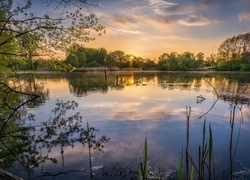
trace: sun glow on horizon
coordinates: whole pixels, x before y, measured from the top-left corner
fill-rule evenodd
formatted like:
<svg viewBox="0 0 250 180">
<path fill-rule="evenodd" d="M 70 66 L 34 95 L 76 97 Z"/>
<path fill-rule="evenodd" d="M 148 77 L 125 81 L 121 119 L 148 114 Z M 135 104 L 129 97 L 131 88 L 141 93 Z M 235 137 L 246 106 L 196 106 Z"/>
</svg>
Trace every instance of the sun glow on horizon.
<svg viewBox="0 0 250 180">
<path fill-rule="evenodd" d="M 96 38 L 97 39 L 84 45 L 96 48 L 103 47 L 110 51 L 120 50 L 128 54 L 133 54 L 138 57 L 156 59 L 164 53 L 177 52 L 177 53 L 190 52 L 196 54 L 200 52 L 204 53 L 206 57 L 215 52 L 216 54 L 221 42 L 228 38 L 243 32 L 249 31 L 250 27 L 246 22 L 248 15 L 244 5 L 249 5 L 248 0 L 241 0 L 236 2 L 232 1 L 228 2 L 226 6 L 224 1 L 219 1 L 205 2 L 196 0 L 191 2 L 182 0 L 176 0 L 173 2 L 167 2 L 163 0 L 151 1 L 153 0 L 135 1 L 132 3 L 125 3 L 123 0 L 119 1 L 110 0 L 109 3 L 104 2 L 100 2 L 99 6 L 91 9 L 100 19 L 100 23 L 106 27 L 106 34 Z M 226 8 L 228 13 L 221 13 L 220 8 Z"/>
</svg>

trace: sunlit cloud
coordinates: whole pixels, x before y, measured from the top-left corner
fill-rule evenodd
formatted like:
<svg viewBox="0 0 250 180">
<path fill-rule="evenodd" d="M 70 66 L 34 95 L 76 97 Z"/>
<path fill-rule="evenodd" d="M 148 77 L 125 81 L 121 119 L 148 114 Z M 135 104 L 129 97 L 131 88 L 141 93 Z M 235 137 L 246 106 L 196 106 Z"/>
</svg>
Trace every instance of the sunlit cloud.
<svg viewBox="0 0 250 180">
<path fill-rule="evenodd" d="M 180 20 L 179 21 L 180 24 L 187 26 L 203 26 L 211 24 L 218 23 L 218 21 L 216 20 L 212 20 L 202 16 L 192 15 L 188 16 L 187 18 Z"/>
<path fill-rule="evenodd" d="M 115 106 L 117 108 L 132 107 L 134 108 L 139 106 L 142 104 L 139 102 L 129 102 L 121 104 L 118 102 L 113 103 L 103 102 L 92 102 L 94 103 L 84 104 L 83 107 L 86 108 L 112 108 L 112 110 Z"/>
<path fill-rule="evenodd" d="M 188 39 L 184 37 L 171 35 L 169 36 L 153 36 L 154 39 L 163 39 L 171 41 L 187 41 Z"/>
<path fill-rule="evenodd" d="M 240 22 L 250 21 L 250 11 L 245 11 L 247 12 L 241 12 L 238 16 L 239 23 Z"/>
<path fill-rule="evenodd" d="M 161 15 L 165 13 L 163 12 L 167 9 L 177 5 L 177 3 L 170 2 L 162 0 L 149 0 L 148 3 L 149 1 L 149 5 L 153 7 L 153 12 L 157 13 L 155 14 L 159 14 Z"/>
<path fill-rule="evenodd" d="M 117 110 L 112 113 L 111 118 L 111 119 L 126 120 L 154 120 L 165 119 L 170 121 L 172 116 L 177 115 L 179 115 L 179 112 L 175 112 L 173 113 L 167 110 L 170 109 L 165 105 L 154 105 L 153 107 L 141 104 L 141 106 L 133 107 L 125 106 L 127 107 L 117 109 Z M 142 114 L 141 109 L 145 110 L 144 111 Z"/>
<path fill-rule="evenodd" d="M 142 34 L 144 33 L 138 30 L 130 30 L 118 28 L 109 28 L 112 30 L 119 33 L 135 34 Z"/>
<path fill-rule="evenodd" d="M 152 5 L 156 5 L 161 7 L 162 6 L 168 6 L 166 7 L 176 5 L 176 3 L 170 2 L 163 0 L 148 0 L 148 2 Z"/>
</svg>

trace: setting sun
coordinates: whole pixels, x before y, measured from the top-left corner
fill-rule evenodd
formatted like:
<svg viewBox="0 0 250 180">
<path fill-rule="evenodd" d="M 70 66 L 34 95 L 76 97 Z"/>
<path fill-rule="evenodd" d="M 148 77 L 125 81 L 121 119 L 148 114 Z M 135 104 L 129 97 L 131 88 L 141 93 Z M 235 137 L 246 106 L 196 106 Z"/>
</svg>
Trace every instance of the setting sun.
<svg viewBox="0 0 250 180">
<path fill-rule="evenodd" d="M 100 21 L 106 28 L 106 34 L 100 37 L 97 37 L 95 41 L 85 44 L 86 46 L 95 47 L 105 47 L 110 51 L 121 50 L 128 54 L 132 53 L 143 58 L 158 58 L 163 52 L 176 52 L 180 53 L 189 51 L 195 53 L 204 52 L 206 57 L 213 53 L 217 53 L 218 48 L 222 41 L 229 37 L 249 31 L 249 3 L 247 0 L 233 1 L 198 1 L 200 0 L 190 1 L 179 0 L 171 1 L 158 0 L 156 1 L 149 0 L 143 1 L 133 1 L 133 3 L 123 3 L 126 1 L 116 1 L 112 0 L 108 3 L 101 0 L 98 6 L 90 9 L 100 17 Z"/>
</svg>

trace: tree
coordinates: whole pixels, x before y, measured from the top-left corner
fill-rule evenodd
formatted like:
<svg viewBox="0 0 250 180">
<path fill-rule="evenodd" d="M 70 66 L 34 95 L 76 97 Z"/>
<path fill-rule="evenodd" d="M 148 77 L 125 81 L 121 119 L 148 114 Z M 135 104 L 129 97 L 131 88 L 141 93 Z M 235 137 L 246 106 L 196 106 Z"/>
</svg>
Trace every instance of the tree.
<svg viewBox="0 0 250 180">
<path fill-rule="evenodd" d="M 185 52 L 181 54 L 178 56 L 179 60 L 178 58 L 178 64 L 180 65 L 179 69 L 180 67 L 180 70 L 189 70 L 197 68 L 196 65 L 195 61 L 195 57 L 193 53 L 189 52 Z"/>
<path fill-rule="evenodd" d="M 144 67 L 145 69 L 156 68 L 157 66 L 154 60 L 152 60 L 148 58 L 146 58 L 144 63 Z"/>
<path fill-rule="evenodd" d="M 241 70 L 240 69 L 240 55 L 239 55 L 235 53 L 234 54 L 233 53 L 230 61 L 229 64 L 229 69 L 233 71 Z"/>
<path fill-rule="evenodd" d="M 92 61 L 88 63 L 87 66 L 90 67 L 100 67 L 101 66 L 98 62 L 94 61 Z"/>
<path fill-rule="evenodd" d="M 67 56 L 65 61 L 63 62 L 68 63 L 75 67 L 79 67 L 85 67 L 87 63 L 87 57 L 85 51 L 85 47 L 79 44 L 75 43 L 74 43 L 70 46 L 69 46 L 66 52 L 66 56 Z M 77 66 L 76 65 L 74 62 L 73 65 L 71 60 L 70 61 L 68 60 L 73 58 L 71 57 L 73 56 L 77 57 L 75 58 L 74 59 L 76 59 L 77 58 L 77 62 L 78 60 Z M 76 61 L 76 60 L 73 60 L 75 61 Z"/>
<path fill-rule="evenodd" d="M 138 68 L 143 68 L 145 66 L 145 62 L 147 62 L 141 57 L 132 56 L 134 57 L 133 60 L 133 67 Z"/>
<path fill-rule="evenodd" d="M 171 52 L 171 53 L 167 55 L 167 60 L 168 58 L 167 65 L 168 69 L 171 70 L 178 70 L 179 69 L 178 66 L 178 62 L 177 55 L 179 55 L 175 52 Z"/>
<path fill-rule="evenodd" d="M 76 52 L 76 55 L 78 59 L 79 65 L 79 67 L 85 67 L 87 63 L 86 64 L 87 60 L 86 55 L 82 50 L 81 52 L 80 50 Z"/>
<path fill-rule="evenodd" d="M 249 64 L 250 62 L 250 52 L 245 51 L 245 53 L 244 51 L 241 55 L 241 62 L 247 64 Z"/>
<path fill-rule="evenodd" d="M 161 70 L 170 70 L 174 71 L 175 70 L 179 70 L 178 61 L 178 56 L 177 52 L 171 52 L 170 54 L 166 53 L 162 54 L 159 58 L 159 62 L 158 63 L 159 67 L 157 67 Z"/>
<path fill-rule="evenodd" d="M 185 52 L 181 54 L 179 54 L 175 52 L 171 52 L 170 54 L 166 53 L 162 54 L 159 58 L 158 65 L 158 69 L 161 70 L 167 70 L 171 71 L 182 70 L 180 71 L 192 70 L 197 69 L 202 66 L 204 56 L 203 53 L 199 53 L 195 58 L 194 54 L 190 52 Z M 196 60 L 197 57 L 200 60 Z"/>
<path fill-rule="evenodd" d="M 212 53 L 211 52 L 210 56 L 207 57 L 207 62 L 209 67 L 210 66 L 212 68 L 214 68 L 216 64 L 216 55 Z"/>
<path fill-rule="evenodd" d="M 60 61 L 50 60 L 48 63 L 49 68 L 55 71 L 62 72 L 60 71 L 65 72 L 73 72 L 76 68 L 74 67 L 70 64 L 68 64 L 64 62 Z"/>
<path fill-rule="evenodd" d="M 244 33 L 246 34 L 242 34 L 229 38 L 222 42 L 222 43 L 218 49 L 219 54 L 223 55 L 224 54 L 229 58 L 234 54 L 240 54 L 244 52 L 249 52 L 250 50 L 250 33 Z"/>
<path fill-rule="evenodd" d="M 78 57 L 76 55 L 72 54 L 70 54 L 65 61 L 65 63 L 72 65 L 72 66 L 77 68 L 78 66 L 79 68 L 79 64 Z"/>
<path fill-rule="evenodd" d="M 34 65 L 34 61 L 33 57 L 39 55 L 38 52 L 38 42 L 37 38 L 34 38 L 37 36 L 36 32 L 32 33 L 28 33 L 23 35 L 20 39 L 20 49 L 24 57 L 26 58 L 28 66 L 28 69 L 33 70 L 35 69 Z"/>
<path fill-rule="evenodd" d="M 107 50 L 104 48 L 99 48 L 96 53 L 97 53 L 96 56 L 96 60 L 99 64 L 104 65 L 105 63 L 106 58 L 107 54 Z"/>
<path fill-rule="evenodd" d="M 199 68 L 203 67 L 204 59 L 204 53 L 200 52 L 197 54 L 196 53 L 195 60 L 196 60 L 195 64 L 195 68 Z"/>
<path fill-rule="evenodd" d="M 120 50 L 115 50 L 117 51 L 110 52 L 108 55 L 107 59 L 107 63 L 109 66 L 113 66 L 124 67 L 126 63 L 125 53 L 124 52 Z"/>
<path fill-rule="evenodd" d="M 56 6 L 55 11 L 51 14 L 44 14 L 43 16 L 39 16 L 34 12 L 32 12 L 32 0 L 27 0 L 25 6 L 14 6 L 13 1 L 0 1 L 0 50 L 1 60 L 14 56 L 17 57 L 23 57 L 26 53 L 20 50 L 29 47 L 30 49 L 31 42 L 35 42 L 35 46 L 31 47 L 33 52 L 37 50 L 42 51 L 42 56 L 46 56 L 48 58 L 53 55 L 54 50 L 61 50 L 65 51 L 74 41 L 85 41 L 95 40 L 91 36 L 93 32 L 97 32 L 99 35 L 104 33 L 104 27 L 98 23 L 98 19 L 92 14 L 85 16 L 82 13 L 82 9 L 80 6 L 66 9 L 67 7 L 81 3 L 89 5 L 87 0 L 60 0 Z M 58 15 L 61 4 L 65 10 Z M 20 40 L 27 42 L 20 44 L 16 43 Z M 49 1 L 53 3 L 53 0 Z M 21 45 L 25 45 L 22 48 Z"/>
<path fill-rule="evenodd" d="M 93 48 L 84 48 L 84 51 L 86 55 L 87 64 L 89 64 L 91 62 L 96 61 L 96 55 L 97 49 Z"/>
<path fill-rule="evenodd" d="M 222 43 L 218 49 L 218 68 L 221 70 L 240 70 L 240 69 L 244 70 L 248 69 L 249 64 L 247 63 L 248 64 L 245 63 L 246 61 L 245 57 L 244 57 L 246 53 L 250 52 L 250 33 L 244 33 L 246 34 L 242 34 L 229 38 L 222 42 Z"/>
<path fill-rule="evenodd" d="M 77 67 L 82 67 L 89 66 L 94 67 L 96 64 L 99 68 L 99 66 L 104 66 L 106 62 L 105 63 L 106 59 L 107 51 L 105 48 L 97 48 L 99 49 L 91 48 L 87 48 L 79 44 L 74 43 L 68 48 L 67 53 L 67 57 L 65 61 L 67 64 L 68 62 L 67 60 L 69 56 L 75 56 L 78 58 L 79 66 Z"/>
<path fill-rule="evenodd" d="M 205 60 L 204 59 L 204 53 L 200 52 L 195 56 L 196 60 L 201 61 Z"/>
</svg>

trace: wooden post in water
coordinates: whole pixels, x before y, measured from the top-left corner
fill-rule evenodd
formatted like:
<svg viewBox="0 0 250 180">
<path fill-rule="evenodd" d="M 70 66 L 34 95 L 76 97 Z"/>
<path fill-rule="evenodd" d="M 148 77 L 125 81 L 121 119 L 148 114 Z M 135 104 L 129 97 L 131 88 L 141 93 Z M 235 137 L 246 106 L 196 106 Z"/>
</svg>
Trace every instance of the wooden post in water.
<svg viewBox="0 0 250 180">
<path fill-rule="evenodd" d="M 105 82 L 107 82 L 107 76 L 106 69 L 106 65 L 104 71 L 105 78 Z"/>
<path fill-rule="evenodd" d="M 106 59 L 104 57 L 104 72 L 105 78 L 105 82 L 107 82 L 107 75 L 106 70 L 107 72 L 106 67 L 107 69 Z"/>
</svg>

